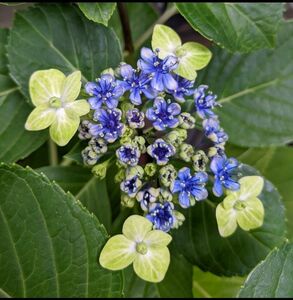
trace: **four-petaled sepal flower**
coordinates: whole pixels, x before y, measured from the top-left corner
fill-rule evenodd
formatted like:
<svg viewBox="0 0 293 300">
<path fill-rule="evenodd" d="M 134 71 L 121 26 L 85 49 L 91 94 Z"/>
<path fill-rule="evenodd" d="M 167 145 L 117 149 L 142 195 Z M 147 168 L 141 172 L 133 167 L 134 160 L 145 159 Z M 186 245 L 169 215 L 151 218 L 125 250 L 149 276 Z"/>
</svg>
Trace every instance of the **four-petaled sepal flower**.
<svg viewBox="0 0 293 300">
<path fill-rule="evenodd" d="M 99 259 L 101 266 L 110 270 L 121 270 L 133 263 L 133 269 L 138 276 L 144 280 L 151 282 L 159 282 L 163 280 L 167 271 L 170 261 L 170 254 L 167 245 L 171 242 L 172 238 L 170 235 L 160 230 L 152 230 L 153 224 L 147 219 L 138 215 L 132 215 L 123 223 L 122 234 L 116 235 L 110 238 L 102 250 Z"/>
<path fill-rule="evenodd" d="M 25 129 L 35 131 L 42 130 L 48 127 L 52 140 L 60 146 L 66 145 L 77 131 L 80 123 L 80 116 L 87 114 L 90 109 L 89 105 L 86 100 L 76 100 L 80 92 L 81 86 L 81 75 L 80 71 L 76 71 L 66 77 L 62 72 L 56 69 L 35 71 L 30 77 L 29 86 L 31 101 L 36 107 L 30 114 L 25 124 Z"/>
<path fill-rule="evenodd" d="M 220 236 L 227 237 L 234 233 L 237 228 L 237 223 L 243 230 L 248 231 L 262 226 L 264 217 L 264 208 L 262 202 L 258 197 L 261 193 L 264 185 L 264 181 L 262 177 L 258 176 L 246 176 L 239 179 L 240 189 L 237 191 L 227 191 L 227 197 L 216 207 L 216 215 Z"/>
</svg>

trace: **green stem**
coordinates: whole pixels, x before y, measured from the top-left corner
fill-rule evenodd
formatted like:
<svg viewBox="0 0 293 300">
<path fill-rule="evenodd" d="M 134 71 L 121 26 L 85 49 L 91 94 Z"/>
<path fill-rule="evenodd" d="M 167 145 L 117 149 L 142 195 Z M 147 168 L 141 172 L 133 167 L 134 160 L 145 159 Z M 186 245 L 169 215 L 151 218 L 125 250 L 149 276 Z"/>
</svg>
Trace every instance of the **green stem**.
<svg viewBox="0 0 293 300">
<path fill-rule="evenodd" d="M 65 158 L 61 161 L 60 165 L 63 166 L 68 166 L 72 164 L 73 160 L 72 160 L 68 158 Z"/>
<path fill-rule="evenodd" d="M 177 10 L 175 6 L 172 6 L 164 12 L 157 20 L 157 21 L 150 26 L 147 31 L 144 32 L 138 40 L 134 43 L 134 47 L 135 49 L 139 49 L 143 44 L 151 35 L 156 24 L 162 24 L 164 23 L 170 18 L 174 15 L 176 14 Z"/>
<path fill-rule="evenodd" d="M 50 165 L 53 166 L 57 166 L 58 164 L 58 153 L 56 144 L 54 143 L 52 139 L 49 139 L 49 157 Z"/>
</svg>

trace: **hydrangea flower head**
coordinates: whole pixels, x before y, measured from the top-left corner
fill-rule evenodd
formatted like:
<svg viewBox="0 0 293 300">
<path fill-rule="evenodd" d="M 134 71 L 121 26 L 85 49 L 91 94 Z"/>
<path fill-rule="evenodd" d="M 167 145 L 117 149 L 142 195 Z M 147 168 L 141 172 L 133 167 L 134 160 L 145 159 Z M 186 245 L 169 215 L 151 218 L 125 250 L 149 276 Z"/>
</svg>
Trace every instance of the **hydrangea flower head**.
<svg viewBox="0 0 293 300">
<path fill-rule="evenodd" d="M 148 75 L 144 73 L 140 73 L 132 68 L 130 65 L 126 64 L 122 64 L 120 67 L 120 75 L 122 76 L 123 80 L 124 81 L 118 81 L 120 87 L 121 87 L 126 91 L 130 90 L 130 94 L 129 98 L 131 102 L 135 105 L 139 105 L 142 103 L 142 99 L 141 95 L 144 94 L 148 99 L 152 99 L 156 97 L 157 92 L 153 90 L 150 86 L 151 77 Z"/>
<path fill-rule="evenodd" d="M 175 80 L 176 80 L 178 85 L 176 89 L 174 90 L 169 90 L 168 92 L 172 94 L 175 100 L 181 103 L 185 102 L 185 98 L 189 96 L 193 95 L 194 91 L 193 86 L 194 88 L 194 82 L 179 76 L 180 75 L 175 75 Z"/>
<path fill-rule="evenodd" d="M 150 49 L 145 47 L 141 48 L 141 58 L 138 62 L 138 67 L 146 74 L 151 75 L 151 81 L 150 83 L 153 89 L 160 92 L 166 90 L 176 90 L 178 86 L 177 81 L 173 77 L 171 73 L 172 70 L 176 69 L 178 64 L 178 60 L 176 56 L 172 55 L 168 56 L 163 60 L 159 59 L 158 54 Z"/>
<path fill-rule="evenodd" d="M 92 109 L 96 110 L 102 107 L 103 103 L 110 109 L 117 107 L 118 103 L 118 99 L 123 95 L 124 89 L 119 85 L 117 83 L 113 75 L 109 74 L 104 74 L 99 78 L 98 77 L 97 82 L 89 82 L 85 85 L 85 89 L 87 93 L 91 96 L 88 100 L 89 104 L 90 104 Z"/>
<path fill-rule="evenodd" d="M 200 201 L 206 199 L 209 194 L 204 186 L 208 179 L 208 175 L 204 172 L 199 172 L 192 176 L 190 169 L 185 167 L 178 172 L 177 179 L 172 183 L 171 188 L 172 193 L 179 193 L 179 203 L 184 209 L 195 204 L 195 200 Z"/>
<path fill-rule="evenodd" d="M 199 87 L 194 90 L 194 97 L 195 105 L 197 113 L 200 118 L 204 119 L 210 116 L 214 116 L 215 114 L 212 109 L 217 105 L 216 100 L 217 96 L 212 94 L 213 93 L 209 92 L 206 94 L 206 89 L 209 87 L 206 85 L 200 85 Z"/>
<path fill-rule="evenodd" d="M 115 108 L 116 109 L 100 109 L 95 112 L 94 117 L 94 119 L 100 123 L 96 125 L 92 125 L 90 129 L 90 134 L 95 137 L 100 136 L 98 137 L 104 138 L 107 142 L 112 143 L 119 137 L 121 136 L 125 127 L 125 125 L 121 123 L 121 119 L 122 113 L 120 110 Z"/>
<path fill-rule="evenodd" d="M 148 146 L 147 149 L 148 154 L 152 157 L 155 158 L 158 165 L 164 165 L 168 163 L 169 159 L 169 158 L 175 154 L 175 149 L 173 145 L 167 143 L 162 139 L 157 139 L 153 144 Z"/>
<path fill-rule="evenodd" d="M 164 98 L 160 97 L 159 97 L 155 99 L 153 107 L 148 109 L 146 113 L 146 117 L 151 121 L 153 122 L 153 124 L 154 128 L 160 131 L 162 131 L 166 129 L 167 128 L 174 128 L 178 126 L 179 122 L 178 118 L 176 116 L 180 114 L 181 110 L 181 108 L 179 104 L 175 103 L 168 103 Z"/>
<path fill-rule="evenodd" d="M 137 147 L 130 144 L 125 144 L 127 145 L 122 145 L 121 147 L 117 149 L 116 154 L 120 162 L 127 165 L 133 166 L 137 165 L 140 157 L 140 151 Z"/>
<path fill-rule="evenodd" d="M 163 203 L 155 203 L 150 206 L 150 208 L 149 212 L 146 216 L 146 218 L 152 222 L 154 226 L 154 229 L 158 229 L 167 232 L 172 228 L 175 222 L 175 218 L 173 213 L 174 207 L 173 203 L 167 201 Z"/>
<path fill-rule="evenodd" d="M 234 174 L 237 169 L 238 165 L 238 161 L 237 160 L 233 158 L 227 159 L 226 157 L 217 155 L 215 156 L 214 156 L 211 162 L 210 167 L 213 173 L 214 173 L 215 179 L 213 188 L 213 192 L 216 196 L 220 197 L 223 193 L 223 187 L 227 189 L 232 190 L 234 191 L 239 189 L 240 186 L 238 182 L 233 178 L 235 174 Z"/>
</svg>

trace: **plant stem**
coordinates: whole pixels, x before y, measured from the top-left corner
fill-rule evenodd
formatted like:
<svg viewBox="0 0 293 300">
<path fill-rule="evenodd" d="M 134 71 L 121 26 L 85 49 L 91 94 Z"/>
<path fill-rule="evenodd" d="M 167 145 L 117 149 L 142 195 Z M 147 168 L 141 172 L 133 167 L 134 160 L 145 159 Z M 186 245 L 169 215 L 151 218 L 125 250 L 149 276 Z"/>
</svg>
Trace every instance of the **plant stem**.
<svg viewBox="0 0 293 300">
<path fill-rule="evenodd" d="M 49 157 L 50 165 L 53 166 L 57 166 L 58 164 L 58 153 L 56 144 L 55 144 L 51 138 L 49 140 Z"/>
<path fill-rule="evenodd" d="M 122 27 L 124 40 L 124 50 L 128 52 L 128 54 L 132 54 L 134 51 L 134 47 L 133 45 L 131 31 L 130 26 L 129 19 L 126 7 L 125 8 L 125 3 L 119 2 L 118 1 L 117 6 L 119 15 Z"/>
<path fill-rule="evenodd" d="M 68 158 L 65 158 L 61 161 L 60 165 L 63 166 L 68 166 L 72 164 L 73 160 L 72 160 Z"/>
<path fill-rule="evenodd" d="M 140 48 L 143 44 L 151 35 L 153 31 L 154 26 L 157 24 L 162 24 L 164 23 L 170 18 L 174 15 L 176 14 L 177 10 L 175 6 L 172 6 L 164 12 L 157 20 L 154 24 L 149 27 L 148 30 L 143 33 L 139 39 L 135 42 L 134 47 L 136 49 Z"/>
</svg>

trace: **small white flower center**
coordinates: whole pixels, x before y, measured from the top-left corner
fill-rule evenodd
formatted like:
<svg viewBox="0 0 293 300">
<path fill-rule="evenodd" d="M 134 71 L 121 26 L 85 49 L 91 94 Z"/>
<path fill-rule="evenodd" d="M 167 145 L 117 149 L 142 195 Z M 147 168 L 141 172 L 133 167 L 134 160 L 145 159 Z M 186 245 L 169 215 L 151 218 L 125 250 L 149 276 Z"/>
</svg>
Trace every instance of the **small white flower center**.
<svg viewBox="0 0 293 300">
<path fill-rule="evenodd" d="M 148 252 L 148 250 L 147 246 L 144 242 L 140 242 L 136 244 L 136 251 L 141 254 L 144 255 Z"/>
<path fill-rule="evenodd" d="M 246 208 L 246 204 L 242 201 L 237 200 L 233 207 L 235 209 L 239 211 L 244 209 Z"/>
<path fill-rule="evenodd" d="M 61 99 L 57 97 L 51 97 L 49 100 L 49 106 L 52 108 L 60 108 L 62 105 Z"/>
</svg>

